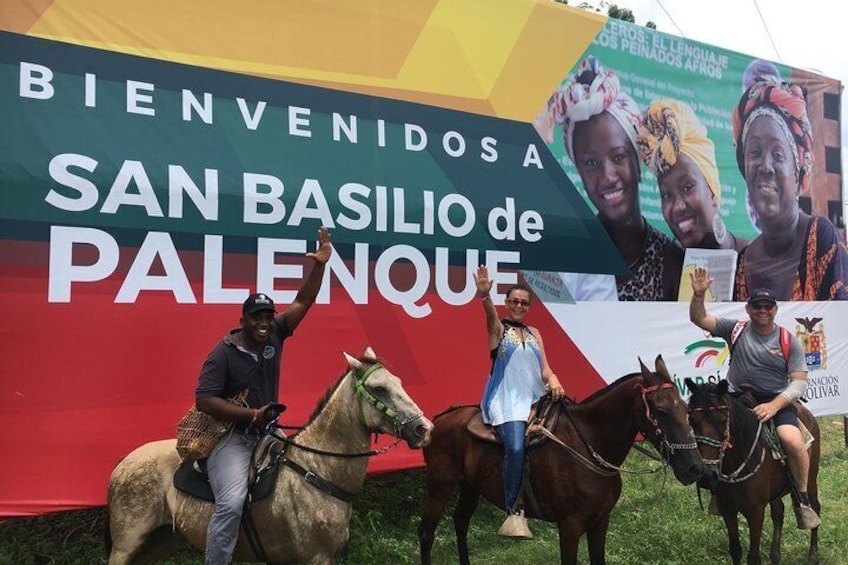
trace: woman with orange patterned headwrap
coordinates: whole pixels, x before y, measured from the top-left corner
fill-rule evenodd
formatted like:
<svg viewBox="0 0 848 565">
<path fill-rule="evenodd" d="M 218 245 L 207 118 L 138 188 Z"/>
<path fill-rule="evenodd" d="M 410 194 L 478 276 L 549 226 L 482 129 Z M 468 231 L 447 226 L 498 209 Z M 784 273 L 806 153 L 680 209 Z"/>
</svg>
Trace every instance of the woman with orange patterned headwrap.
<svg viewBox="0 0 848 565">
<path fill-rule="evenodd" d="M 735 236 L 727 230 L 720 214 L 721 192 L 713 142 L 708 138 L 706 130 L 687 103 L 671 99 L 653 101 L 644 114 L 644 123 L 640 131 L 637 142 L 644 162 L 657 177 L 663 215 L 672 232 L 685 248 L 732 249 L 740 252 L 749 242 Z"/>
<path fill-rule="evenodd" d="M 561 125 L 564 144 L 577 169 L 588 198 L 595 207 L 599 219 L 629 267 L 629 275 L 615 277 L 618 300 L 643 301 L 676 300 L 682 266 L 683 250 L 679 245 L 648 223 L 642 215 L 639 202 L 640 163 L 636 147 L 636 138 L 641 119 L 641 112 L 635 101 L 623 91 L 617 75 L 604 67 L 592 56 L 581 63 L 579 68 L 551 98 L 535 124 L 542 138 L 552 141 L 554 125 Z"/>
<path fill-rule="evenodd" d="M 835 227 L 827 218 L 809 215 L 800 210 L 798 198 L 808 192 L 813 161 L 812 134 L 803 90 L 797 85 L 780 81 L 779 71 L 768 62 L 758 60 L 751 64 L 745 74 L 744 92 L 733 112 L 733 126 L 737 163 L 748 185 L 747 203 L 752 221 L 762 233 L 740 254 L 736 280 L 736 300 L 747 300 L 749 289 L 763 287 L 772 289 L 779 300 L 823 300 L 848 299 L 848 252 Z"/>
</svg>

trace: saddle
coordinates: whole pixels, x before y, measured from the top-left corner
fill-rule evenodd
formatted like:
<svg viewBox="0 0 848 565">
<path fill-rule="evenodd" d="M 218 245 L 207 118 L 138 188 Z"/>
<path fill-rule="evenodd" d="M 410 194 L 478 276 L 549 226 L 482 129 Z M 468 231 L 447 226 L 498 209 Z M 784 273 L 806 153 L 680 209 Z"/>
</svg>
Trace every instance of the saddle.
<svg viewBox="0 0 848 565">
<path fill-rule="evenodd" d="M 285 452 L 285 444 L 271 433 L 263 437 L 254 449 L 249 472 L 249 484 L 248 499 L 254 502 L 261 500 L 270 494 L 276 482 L 280 467 L 274 462 Z M 210 502 L 214 502 L 214 497 L 206 470 L 206 460 L 198 461 L 183 461 L 174 473 L 173 484 L 178 490 L 188 495 Z"/>
<path fill-rule="evenodd" d="M 533 405 L 525 437 L 525 442 L 528 449 L 549 441 L 549 437 L 541 429 L 550 430 L 556 427 L 560 414 L 559 410 L 553 409 L 555 404 L 550 395 L 546 395 Z M 502 442 L 495 432 L 493 427 L 483 422 L 481 410 L 478 405 L 476 412 L 465 428 L 476 438 L 487 443 L 502 444 Z"/>
</svg>

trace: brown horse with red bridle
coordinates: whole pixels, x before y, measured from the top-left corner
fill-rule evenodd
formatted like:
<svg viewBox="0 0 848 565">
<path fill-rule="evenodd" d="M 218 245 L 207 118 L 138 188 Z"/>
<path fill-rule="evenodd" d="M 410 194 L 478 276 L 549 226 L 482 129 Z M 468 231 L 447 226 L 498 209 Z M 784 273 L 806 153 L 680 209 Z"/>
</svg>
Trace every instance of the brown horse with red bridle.
<svg viewBox="0 0 848 565">
<path fill-rule="evenodd" d="M 587 535 L 590 560 L 593 565 L 605 564 L 605 541 L 611 512 L 621 493 L 620 467 L 628 454 L 638 433 L 642 433 L 660 452 L 683 485 L 701 479 L 703 464 L 689 426 L 686 407 L 660 355 L 656 361 L 656 372 L 651 372 L 640 360 L 641 372 L 625 376 L 577 404 L 560 401 L 554 408 L 560 414 L 550 431 L 553 438 L 527 450 L 525 473 L 525 511 L 527 516 L 556 523 L 559 530 L 561 560 L 563 564 L 576 563 L 580 537 Z M 435 531 L 455 486 L 460 485 L 460 496 L 453 516 L 461 565 L 469 564 L 467 536 L 470 521 L 481 495 L 503 510 L 505 504 L 501 470 L 503 455 L 502 445 L 484 442 L 467 431 L 467 425 L 479 412 L 477 405 L 450 409 L 435 417 L 431 444 L 425 448 L 427 493 L 419 534 L 422 564 L 428 565 Z"/>
<path fill-rule="evenodd" d="M 705 463 L 712 470 L 704 475 L 708 480 L 706 486 L 712 489 L 728 532 L 730 554 L 735 565 L 741 564 L 742 554 L 737 514 L 742 513 L 748 524 L 750 544 L 747 555 L 748 565 L 762 563 L 760 549 L 766 506 L 770 506 L 773 528 L 769 558 L 771 563 L 779 563 L 781 559 L 781 542 L 784 518 L 784 505 L 782 498 L 791 491 L 792 485 L 789 473 L 784 465 L 773 457 L 764 436 L 764 426 L 749 407 L 728 392 L 728 384 L 725 379 L 716 384 L 697 385 L 690 379 L 686 379 L 686 384 L 692 394 L 689 399 L 690 420 Z M 817 484 L 817 477 L 820 455 L 820 433 L 817 421 L 807 409 L 796 403 L 799 421 L 803 422 L 814 438 L 809 450 L 810 458 L 808 490 L 812 508 L 818 513 L 820 509 Z M 818 528 L 812 528 L 808 556 L 808 563 L 819 563 L 818 540 Z"/>
</svg>

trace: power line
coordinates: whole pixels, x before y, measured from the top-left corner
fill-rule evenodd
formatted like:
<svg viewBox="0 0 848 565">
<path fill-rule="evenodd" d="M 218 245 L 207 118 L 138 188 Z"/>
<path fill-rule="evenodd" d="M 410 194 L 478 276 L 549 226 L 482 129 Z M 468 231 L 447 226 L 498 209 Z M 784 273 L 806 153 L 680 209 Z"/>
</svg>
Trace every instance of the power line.
<svg viewBox="0 0 848 565">
<path fill-rule="evenodd" d="M 780 62 L 783 62 L 782 57 L 781 57 L 771 33 L 768 26 L 758 5 L 756 0 L 752 0 L 753 3 L 761 20 L 770 41 Z"/>
<path fill-rule="evenodd" d="M 686 39 L 686 35 L 684 34 L 682 30 L 668 11 L 663 5 L 660 0 L 656 0 L 658 4 L 663 11 L 680 34 L 680 36 Z"/>
</svg>

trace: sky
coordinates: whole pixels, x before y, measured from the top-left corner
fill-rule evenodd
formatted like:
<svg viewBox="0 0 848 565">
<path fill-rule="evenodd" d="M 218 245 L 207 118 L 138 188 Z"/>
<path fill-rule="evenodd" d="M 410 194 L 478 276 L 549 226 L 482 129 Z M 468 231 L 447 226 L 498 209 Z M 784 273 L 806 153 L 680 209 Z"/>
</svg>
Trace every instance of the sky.
<svg viewBox="0 0 848 565">
<path fill-rule="evenodd" d="M 658 31 L 679 36 L 815 72 L 840 80 L 845 87 L 848 80 L 848 6 L 839 0 L 613 0 L 617 6 L 631 9 L 638 25 L 651 21 L 656 22 Z M 842 130 L 843 204 L 848 217 L 848 177 L 845 173 L 848 162 L 848 93 L 842 92 Z M 578 1 L 571 1 L 569 5 L 578 5 Z M 590 2 L 596 6 L 602 2 Z"/>
</svg>

